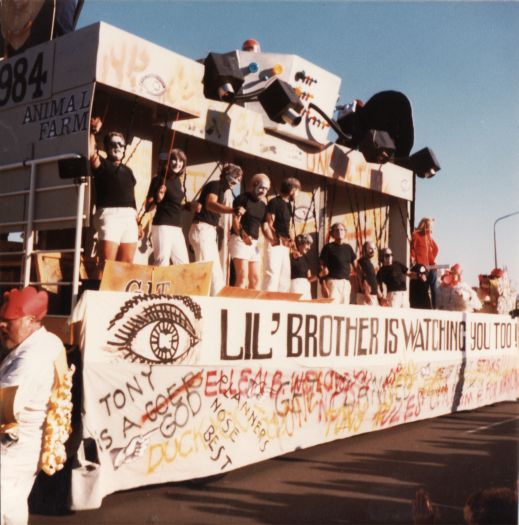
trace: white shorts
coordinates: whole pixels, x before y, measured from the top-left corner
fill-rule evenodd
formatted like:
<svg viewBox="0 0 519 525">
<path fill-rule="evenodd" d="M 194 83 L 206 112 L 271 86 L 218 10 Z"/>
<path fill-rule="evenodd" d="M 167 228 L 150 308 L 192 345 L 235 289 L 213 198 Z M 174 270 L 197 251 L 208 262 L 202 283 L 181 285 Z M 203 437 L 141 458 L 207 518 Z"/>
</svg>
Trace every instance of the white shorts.
<svg viewBox="0 0 519 525">
<path fill-rule="evenodd" d="M 237 259 L 246 260 L 250 262 L 260 262 L 260 255 L 258 247 L 258 241 L 254 239 L 251 239 L 253 244 L 249 245 L 245 244 L 241 237 L 237 235 L 231 235 L 229 242 L 229 252 L 232 259 Z"/>
<path fill-rule="evenodd" d="M 110 207 L 108 208 L 99 208 L 94 217 L 94 225 L 97 231 L 99 241 L 110 241 L 117 244 L 126 243 L 138 243 L 138 228 L 136 218 L 137 213 L 135 209 L 130 207 Z"/>
</svg>

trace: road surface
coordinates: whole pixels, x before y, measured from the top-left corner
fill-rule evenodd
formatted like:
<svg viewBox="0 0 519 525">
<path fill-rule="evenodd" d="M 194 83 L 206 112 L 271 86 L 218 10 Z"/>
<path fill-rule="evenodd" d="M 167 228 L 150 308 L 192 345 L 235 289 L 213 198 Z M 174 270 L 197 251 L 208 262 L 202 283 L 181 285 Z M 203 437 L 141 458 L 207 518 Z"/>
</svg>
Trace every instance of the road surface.
<svg viewBox="0 0 519 525">
<path fill-rule="evenodd" d="M 463 503 L 470 493 L 487 486 L 514 486 L 518 476 L 519 426 L 519 402 L 505 402 L 475 410 L 399 426 L 391 429 L 362 435 L 317 446 L 230 472 L 226 476 L 203 487 L 194 487 L 188 483 L 172 483 L 117 493 L 106 497 L 101 509 L 58 515 L 44 515 L 51 498 L 41 496 L 41 485 L 34 500 L 40 508 L 30 516 L 30 525 L 115 524 L 292 524 L 411 524 L 411 500 L 418 488 L 423 487 L 430 492 L 441 513 L 441 523 L 463 523 L 462 513 Z M 54 491 L 51 486 L 46 494 Z"/>
</svg>

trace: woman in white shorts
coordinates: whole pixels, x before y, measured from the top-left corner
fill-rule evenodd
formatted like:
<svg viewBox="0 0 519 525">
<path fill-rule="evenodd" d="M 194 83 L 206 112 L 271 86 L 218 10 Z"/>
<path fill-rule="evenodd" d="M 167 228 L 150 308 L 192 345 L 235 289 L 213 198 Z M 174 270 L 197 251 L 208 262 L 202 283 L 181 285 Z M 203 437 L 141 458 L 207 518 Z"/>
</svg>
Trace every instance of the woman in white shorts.
<svg viewBox="0 0 519 525">
<path fill-rule="evenodd" d="M 136 180 L 132 170 L 122 163 L 126 149 L 126 142 L 123 134 L 115 131 L 108 132 L 104 138 L 104 146 L 108 158 L 101 157 L 97 151 L 95 135 L 99 130 L 102 124 L 98 117 L 91 120 L 90 151 L 90 161 L 96 194 L 96 213 L 94 219 L 100 245 L 98 252 L 100 269 L 102 269 L 105 260 L 113 260 L 127 262 L 132 262 L 136 250 L 138 238 L 138 231 L 135 192 Z"/>
<path fill-rule="evenodd" d="M 236 277 L 234 285 L 241 288 L 246 288 L 260 290 L 260 257 L 258 243 L 260 227 L 267 238 L 273 241 L 273 236 L 268 226 L 267 217 L 267 203 L 266 196 L 270 188 L 270 178 L 266 175 L 261 173 L 254 175 L 251 179 L 248 192 L 240 195 L 234 199 L 233 206 L 235 211 L 229 245 L 229 250 L 234 266 Z"/>
</svg>

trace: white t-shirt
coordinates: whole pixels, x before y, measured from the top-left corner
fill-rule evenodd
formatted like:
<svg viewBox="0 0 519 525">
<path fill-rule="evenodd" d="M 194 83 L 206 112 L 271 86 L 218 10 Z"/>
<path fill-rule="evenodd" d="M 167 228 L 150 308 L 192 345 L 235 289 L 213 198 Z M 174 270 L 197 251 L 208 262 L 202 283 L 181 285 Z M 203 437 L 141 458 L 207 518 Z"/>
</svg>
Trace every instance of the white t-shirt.
<svg viewBox="0 0 519 525">
<path fill-rule="evenodd" d="M 9 353 L 0 366 L 0 387 L 17 386 L 13 410 L 18 426 L 18 445 L 23 446 L 32 445 L 31 448 L 39 449 L 41 445 L 42 432 L 54 380 L 55 369 L 54 364 L 59 352 L 64 351 L 62 341 L 43 327 L 33 333 L 16 348 Z"/>
</svg>

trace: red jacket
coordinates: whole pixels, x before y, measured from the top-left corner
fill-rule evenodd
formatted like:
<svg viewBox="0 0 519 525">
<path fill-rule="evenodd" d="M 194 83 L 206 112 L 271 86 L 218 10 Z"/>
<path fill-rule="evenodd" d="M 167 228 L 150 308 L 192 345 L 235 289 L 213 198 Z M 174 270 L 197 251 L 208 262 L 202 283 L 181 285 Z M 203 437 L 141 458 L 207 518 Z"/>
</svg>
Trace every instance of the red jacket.
<svg viewBox="0 0 519 525">
<path fill-rule="evenodd" d="M 416 263 L 428 266 L 429 265 L 434 265 L 439 250 L 437 245 L 429 233 L 423 233 L 415 231 L 412 236 L 411 257 Z"/>
</svg>

